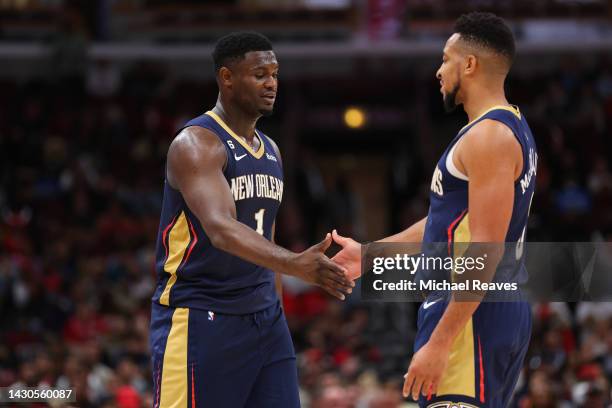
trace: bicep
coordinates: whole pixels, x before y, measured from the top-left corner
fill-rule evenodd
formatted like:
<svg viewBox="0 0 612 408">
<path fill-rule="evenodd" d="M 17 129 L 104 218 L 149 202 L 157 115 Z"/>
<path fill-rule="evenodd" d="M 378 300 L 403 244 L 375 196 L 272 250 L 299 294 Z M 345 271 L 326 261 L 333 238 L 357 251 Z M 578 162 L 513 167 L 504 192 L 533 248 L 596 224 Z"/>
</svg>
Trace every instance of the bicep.
<svg viewBox="0 0 612 408">
<path fill-rule="evenodd" d="M 168 156 L 168 168 L 173 176 L 173 180 L 189 208 L 198 218 L 205 229 L 212 227 L 217 223 L 227 218 L 236 218 L 236 210 L 231 191 L 222 170 L 226 159 L 225 149 L 214 135 L 202 130 L 191 130 L 187 129 L 183 132 L 188 132 L 183 139 L 179 139 L 184 135 L 180 135 L 171 147 Z"/>
<path fill-rule="evenodd" d="M 498 123 L 481 126 L 479 130 L 480 134 L 470 135 L 463 147 L 462 161 L 469 177 L 468 196 L 469 225 L 473 242 L 501 242 L 505 240 L 512 214 L 514 199 L 515 169 L 522 156 L 521 150 L 517 140 L 508 128 Z"/>
<path fill-rule="evenodd" d="M 477 176 L 470 175 L 468 209 L 470 216 L 469 223 L 473 242 L 504 242 L 512 214 L 514 198 L 514 185 L 512 172 L 502 172 L 484 174 Z"/>
<path fill-rule="evenodd" d="M 195 214 L 201 222 L 206 230 L 207 224 L 218 221 L 222 218 L 236 218 L 236 213 L 235 204 L 227 182 L 220 169 L 218 172 L 203 174 L 197 177 L 193 177 L 186 180 L 181 184 L 181 192 L 188 206 Z"/>
</svg>

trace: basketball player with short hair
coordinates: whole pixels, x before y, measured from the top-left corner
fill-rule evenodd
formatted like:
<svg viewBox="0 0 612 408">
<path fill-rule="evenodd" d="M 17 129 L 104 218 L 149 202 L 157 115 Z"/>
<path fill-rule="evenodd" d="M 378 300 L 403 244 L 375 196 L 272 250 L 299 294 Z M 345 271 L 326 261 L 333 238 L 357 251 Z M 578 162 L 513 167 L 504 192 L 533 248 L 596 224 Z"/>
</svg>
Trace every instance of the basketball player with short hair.
<svg viewBox="0 0 612 408">
<path fill-rule="evenodd" d="M 318 286 L 342 300 L 355 284 L 345 276 L 345 270 L 323 255 L 332 242 L 330 234 L 320 243 L 298 254 L 274 245 L 275 218 L 283 195 L 282 160 L 276 144 L 255 127 L 258 119 L 272 113 L 278 86 L 278 63 L 269 40 L 256 32 L 241 32 L 227 35 L 217 42 L 213 55 L 220 98 L 213 109 L 187 122 L 174 139 L 168 150 L 163 204 L 157 246 L 156 264 L 158 283 L 152 300 L 151 337 L 155 408 L 238 407 L 286 408 L 299 407 L 297 372 L 293 345 L 275 286 L 275 272 L 295 276 Z"/>
<path fill-rule="evenodd" d="M 470 122 L 459 131 L 438 162 L 432 178 L 429 215 L 402 232 L 382 240 L 389 242 L 415 242 L 424 244 L 448 243 L 449 253 L 455 242 L 516 242 L 517 252 L 508 251 L 493 262 L 492 269 L 510 275 L 514 281 L 524 282 L 526 273 L 520 245 L 524 240 L 530 204 L 534 193 L 537 156 L 534 139 L 523 114 L 505 99 L 504 84 L 515 54 L 515 42 L 511 30 L 501 18 L 489 13 L 474 12 L 460 17 L 444 48 L 441 66 L 437 72 L 446 111 L 450 111 L 462 104 Z M 425 300 L 419 311 L 415 353 L 405 377 L 404 396 L 410 395 L 424 407 L 504 407 L 509 404 L 529 343 L 531 327 L 531 312 L 527 302 L 464 302 L 435 294 Z M 360 275 L 360 244 L 333 231 L 334 240 L 344 248 L 332 259 L 345 266 L 353 278 Z"/>
</svg>

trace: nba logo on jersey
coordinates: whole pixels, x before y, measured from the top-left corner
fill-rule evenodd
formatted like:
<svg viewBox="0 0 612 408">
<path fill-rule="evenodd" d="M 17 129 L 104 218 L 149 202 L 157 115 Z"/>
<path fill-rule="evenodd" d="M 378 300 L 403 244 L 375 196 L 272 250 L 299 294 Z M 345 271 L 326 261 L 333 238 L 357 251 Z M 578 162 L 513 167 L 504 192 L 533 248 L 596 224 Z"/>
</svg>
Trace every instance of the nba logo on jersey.
<svg viewBox="0 0 612 408">
<path fill-rule="evenodd" d="M 215 313 L 211 311 L 208 311 L 208 320 L 210 321 L 214 321 L 215 315 Z"/>
</svg>

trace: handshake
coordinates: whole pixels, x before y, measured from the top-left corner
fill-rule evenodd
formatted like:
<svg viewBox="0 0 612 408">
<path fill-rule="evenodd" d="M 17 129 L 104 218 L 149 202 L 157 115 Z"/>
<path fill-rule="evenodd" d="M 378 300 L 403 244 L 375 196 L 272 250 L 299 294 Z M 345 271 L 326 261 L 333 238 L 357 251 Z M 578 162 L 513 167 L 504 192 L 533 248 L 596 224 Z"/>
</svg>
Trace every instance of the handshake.
<svg viewBox="0 0 612 408">
<path fill-rule="evenodd" d="M 334 229 L 331 233 L 327 233 L 325 238 L 319 243 L 292 257 L 287 268 L 288 274 L 298 277 L 304 281 L 318 286 L 333 296 L 341 300 L 345 300 L 345 295 L 352 293 L 352 289 L 355 285 L 353 281 L 361 276 L 361 244 L 350 238 L 340 236 Z M 331 245 L 332 240 L 343 248 L 331 259 L 324 254 Z"/>
</svg>

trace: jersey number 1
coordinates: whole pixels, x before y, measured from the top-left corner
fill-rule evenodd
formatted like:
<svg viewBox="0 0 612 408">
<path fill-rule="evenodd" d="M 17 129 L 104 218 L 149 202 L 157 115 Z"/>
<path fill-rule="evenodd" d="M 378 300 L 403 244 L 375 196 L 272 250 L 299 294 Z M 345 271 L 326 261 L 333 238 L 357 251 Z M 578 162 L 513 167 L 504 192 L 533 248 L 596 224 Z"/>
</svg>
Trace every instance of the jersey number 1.
<svg viewBox="0 0 612 408">
<path fill-rule="evenodd" d="M 263 226 L 264 222 L 264 218 L 265 208 L 262 208 L 254 214 L 254 217 L 257 223 L 256 232 L 263 236 L 264 233 Z"/>
</svg>

